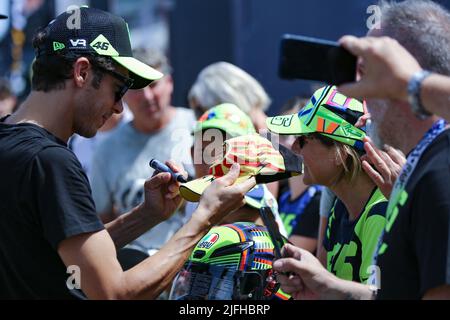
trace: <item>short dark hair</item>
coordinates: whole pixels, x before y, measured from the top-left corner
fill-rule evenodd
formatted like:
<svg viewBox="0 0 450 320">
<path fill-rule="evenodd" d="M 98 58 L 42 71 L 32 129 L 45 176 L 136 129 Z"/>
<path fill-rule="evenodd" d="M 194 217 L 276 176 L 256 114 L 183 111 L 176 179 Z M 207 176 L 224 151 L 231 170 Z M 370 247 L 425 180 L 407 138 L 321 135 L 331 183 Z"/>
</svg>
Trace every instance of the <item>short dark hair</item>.
<svg viewBox="0 0 450 320">
<path fill-rule="evenodd" d="M 41 55 L 36 57 L 32 67 L 32 90 L 48 92 L 54 90 L 61 90 L 65 88 L 65 81 L 71 78 L 73 73 L 73 65 L 78 58 L 85 57 L 89 60 L 93 67 L 94 77 L 91 85 L 98 90 L 105 72 L 100 69 L 114 70 L 114 64 L 110 57 L 105 57 L 89 54 L 80 54 L 74 53 L 62 55 L 62 54 L 55 53 L 51 55 Z M 33 39 L 33 46 L 36 51 L 38 47 L 47 41 L 48 34 L 44 28 L 36 33 Z"/>
</svg>

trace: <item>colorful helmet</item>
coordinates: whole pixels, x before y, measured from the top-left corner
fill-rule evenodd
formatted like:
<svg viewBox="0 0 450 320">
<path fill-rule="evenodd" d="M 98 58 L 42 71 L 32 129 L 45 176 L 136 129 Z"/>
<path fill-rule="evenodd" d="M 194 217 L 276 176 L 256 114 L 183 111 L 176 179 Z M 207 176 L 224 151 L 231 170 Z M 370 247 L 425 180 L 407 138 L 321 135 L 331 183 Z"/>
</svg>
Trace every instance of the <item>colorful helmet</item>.
<svg viewBox="0 0 450 320">
<path fill-rule="evenodd" d="M 363 150 L 363 139 L 366 134 L 363 130 L 354 126 L 357 121 L 365 112 L 363 103 L 353 98 L 349 98 L 338 92 L 334 86 L 326 86 L 316 91 L 304 108 L 297 114 L 272 117 L 267 119 L 267 126 L 270 131 L 283 135 L 299 135 L 311 133 L 319 133 L 332 139 L 351 146 L 359 150 Z"/>
<path fill-rule="evenodd" d="M 209 129 L 218 129 L 227 133 L 230 137 L 234 137 L 257 133 L 252 122 L 248 115 L 247 115 L 234 104 L 225 103 L 216 106 L 205 112 L 198 120 L 194 129 L 194 133 Z"/>
<path fill-rule="evenodd" d="M 189 259 L 174 280 L 169 299 L 178 300 L 261 300 L 278 299 L 287 300 L 291 297 L 281 291 L 272 270 L 272 263 L 274 259 L 274 246 L 266 227 L 261 226 L 250 223 L 238 222 L 214 227 L 201 239 L 194 249 Z"/>
</svg>

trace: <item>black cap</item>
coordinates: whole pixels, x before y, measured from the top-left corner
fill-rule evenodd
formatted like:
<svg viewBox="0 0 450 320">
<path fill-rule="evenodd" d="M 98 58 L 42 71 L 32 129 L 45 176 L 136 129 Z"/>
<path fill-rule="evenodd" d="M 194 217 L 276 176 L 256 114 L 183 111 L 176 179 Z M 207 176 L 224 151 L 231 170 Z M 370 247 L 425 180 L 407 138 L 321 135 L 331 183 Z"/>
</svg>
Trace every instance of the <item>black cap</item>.
<svg viewBox="0 0 450 320">
<path fill-rule="evenodd" d="M 98 9 L 85 7 L 80 7 L 78 12 L 65 12 L 60 15 L 48 25 L 45 29 L 47 33 L 47 41 L 35 49 L 37 58 L 43 55 L 64 55 L 72 53 L 84 54 L 84 53 L 102 56 L 109 56 L 116 62 L 129 70 L 130 76 L 134 81 L 131 89 L 139 89 L 145 87 L 153 81 L 161 78 L 163 74 L 147 65 L 134 58 L 132 51 L 129 31 L 127 23 L 120 17 Z"/>
<path fill-rule="evenodd" d="M 8 16 L 1 14 L 0 15 L 0 19 L 8 19 Z"/>
</svg>

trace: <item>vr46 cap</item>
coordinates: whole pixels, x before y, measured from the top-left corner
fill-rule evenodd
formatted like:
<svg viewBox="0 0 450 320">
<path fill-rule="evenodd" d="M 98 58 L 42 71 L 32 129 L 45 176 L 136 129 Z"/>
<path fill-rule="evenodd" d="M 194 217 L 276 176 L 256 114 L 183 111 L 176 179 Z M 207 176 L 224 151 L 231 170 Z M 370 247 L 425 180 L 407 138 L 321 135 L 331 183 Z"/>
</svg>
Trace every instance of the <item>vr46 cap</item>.
<svg viewBox="0 0 450 320">
<path fill-rule="evenodd" d="M 36 49 L 36 58 L 45 55 L 60 55 L 64 56 L 73 53 L 81 54 L 86 53 L 101 56 L 111 57 L 115 62 L 129 70 L 130 78 L 134 80 L 131 89 L 139 89 L 145 87 L 155 80 L 162 78 L 163 74 L 138 60 L 133 57 L 129 31 L 127 23 L 120 17 L 98 9 L 85 7 L 80 7 L 79 11 L 65 12 L 60 15 L 48 25 L 45 29 L 47 33 L 47 41 Z"/>
<path fill-rule="evenodd" d="M 194 133 L 210 129 L 217 129 L 222 130 L 232 137 L 256 133 L 256 131 L 249 116 L 247 115 L 234 104 L 226 103 L 216 106 L 205 112 L 198 120 L 194 129 Z"/>
<path fill-rule="evenodd" d="M 326 86 L 316 91 L 304 108 L 299 113 L 290 115 L 284 115 L 268 118 L 266 123 L 270 131 L 282 135 L 302 135 L 312 133 L 318 133 L 332 139 L 351 146 L 357 149 L 363 150 L 363 139 L 366 135 L 365 131 L 354 126 L 357 121 L 365 112 L 363 103 L 353 98 L 349 98 L 338 92 L 334 86 Z"/>
</svg>

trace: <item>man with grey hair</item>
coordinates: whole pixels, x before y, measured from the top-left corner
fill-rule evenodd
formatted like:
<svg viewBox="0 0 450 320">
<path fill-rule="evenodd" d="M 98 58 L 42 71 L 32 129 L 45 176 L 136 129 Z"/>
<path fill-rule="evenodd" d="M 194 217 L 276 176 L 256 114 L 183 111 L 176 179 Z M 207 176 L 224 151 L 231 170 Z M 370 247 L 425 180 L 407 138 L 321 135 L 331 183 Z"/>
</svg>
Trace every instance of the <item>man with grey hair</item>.
<svg viewBox="0 0 450 320">
<path fill-rule="evenodd" d="M 175 158 L 178 163 L 182 163 L 190 175 L 193 176 L 193 168 L 190 156 L 190 147 L 192 143 L 191 131 L 195 121 L 193 113 L 190 109 L 171 106 L 171 97 L 173 89 L 173 81 L 170 74 L 171 70 L 167 57 L 158 50 L 140 48 L 133 51 L 134 55 L 149 65 L 165 74 L 164 78 L 142 89 L 127 93 L 124 99 L 133 115 L 133 120 L 118 128 L 99 145 L 93 156 L 92 169 L 92 191 L 98 214 L 102 216 L 105 222 L 122 214 L 139 203 L 144 196 L 142 188 L 146 177 L 151 176 L 154 171 L 148 164 L 152 157 L 162 161 Z M 178 211 L 170 218 L 152 229 L 134 241 L 129 247 L 139 250 L 151 255 L 159 249 L 185 222 L 185 217 Z"/>
<path fill-rule="evenodd" d="M 284 248 L 285 258 L 274 263 L 274 268 L 279 271 L 289 271 L 297 274 L 289 277 L 279 276 L 283 289 L 297 298 L 333 298 L 370 299 L 376 296 L 380 299 L 450 299 L 450 256 L 449 252 L 450 222 L 450 195 L 448 191 L 448 183 L 450 179 L 450 131 L 445 121 L 425 111 L 421 102 L 421 82 L 431 74 L 425 70 L 450 76 L 450 14 L 436 3 L 426 0 L 421 1 L 409 0 L 400 3 L 381 3 L 381 28 L 371 30 L 368 35 L 374 37 L 388 36 L 394 38 L 414 56 L 424 70 L 419 70 L 409 79 L 408 90 L 409 104 L 398 100 L 377 99 L 367 100 L 369 110 L 376 129 L 377 141 L 388 144 L 400 149 L 404 154 L 408 154 L 407 162 L 393 188 L 386 215 L 387 219 L 386 229 L 380 242 L 371 272 L 374 276 L 365 284 L 359 284 L 339 279 L 329 273 L 307 252 L 289 245 Z M 368 67 L 362 62 L 361 71 Z"/>
</svg>

